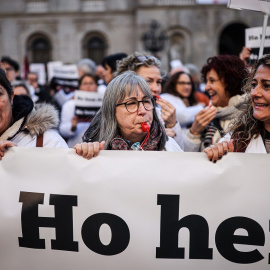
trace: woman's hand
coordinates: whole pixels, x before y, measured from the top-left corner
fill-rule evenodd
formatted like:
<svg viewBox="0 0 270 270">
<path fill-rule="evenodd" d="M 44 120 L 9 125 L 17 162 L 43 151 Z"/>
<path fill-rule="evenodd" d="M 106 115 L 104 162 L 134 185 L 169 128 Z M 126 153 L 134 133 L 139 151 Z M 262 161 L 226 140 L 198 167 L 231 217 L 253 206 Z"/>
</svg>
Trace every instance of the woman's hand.
<svg viewBox="0 0 270 270">
<path fill-rule="evenodd" d="M 212 107 L 205 108 L 198 113 L 195 117 L 195 120 L 194 120 L 190 129 L 190 133 L 194 135 L 199 135 L 204 131 L 207 126 L 214 118 L 216 116 L 217 110 L 215 107 L 211 106 Z"/>
<path fill-rule="evenodd" d="M 100 142 L 102 143 L 96 142 L 85 143 L 77 144 L 74 146 L 74 150 L 75 149 L 77 154 L 80 156 L 89 160 L 90 159 L 93 157 L 99 156 L 98 155 L 100 150 L 104 150 L 105 141 Z"/>
<path fill-rule="evenodd" d="M 247 59 L 250 58 L 251 52 L 251 48 L 245 47 L 243 47 L 241 53 L 240 51 L 239 58 L 246 63 L 244 64 L 247 65 Z"/>
<path fill-rule="evenodd" d="M 203 152 L 205 152 L 207 155 L 209 160 L 213 162 L 214 163 L 216 163 L 217 160 L 221 159 L 223 155 L 225 155 L 229 152 L 233 152 L 234 150 L 233 140 L 228 141 L 230 142 L 224 141 L 220 143 L 216 143 L 216 144 L 206 148 Z"/>
<path fill-rule="evenodd" d="M 174 106 L 167 101 L 161 98 L 159 98 L 156 102 L 157 104 L 161 106 L 161 116 L 165 123 L 166 128 L 173 128 L 175 125 L 177 121 L 176 120 L 176 110 Z"/>
<path fill-rule="evenodd" d="M 72 131 L 74 132 L 76 130 L 78 121 L 78 116 L 74 116 L 71 121 L 72 125 L 71 130 Z"/>
<path fill-rule="evenodd" d="M 17 145 L 10 141 L 3 141 L 1 142 L 0 143 L 0 161 L 4 155 L 6 149 L 9 149 L 7 148 L 15 146 Z"/>
<path fill-rule="evenodd" d="M 176 136 L 176 133 L 173 129 L 167 128 L 164 130 L 166 131 L 166 135 L 173 138 Z"/>
</svg>

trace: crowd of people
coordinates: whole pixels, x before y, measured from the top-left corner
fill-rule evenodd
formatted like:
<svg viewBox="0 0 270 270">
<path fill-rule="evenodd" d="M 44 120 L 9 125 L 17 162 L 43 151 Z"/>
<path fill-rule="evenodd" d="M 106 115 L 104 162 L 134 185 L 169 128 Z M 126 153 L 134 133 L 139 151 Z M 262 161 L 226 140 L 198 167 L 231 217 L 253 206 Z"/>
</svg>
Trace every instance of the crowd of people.
<svg viewBox="0 0 270 270">
<path fill-rule="evenodd" d="M 2 56 L 0 63 L 0 160 L 8 148 L 14 146 L 75 148 L 77 154 L 89 159 L 98 155 L 100 150 L 168 151 L 191 152 L 205 152 L 209 160 L 215 163 L 229 152 L 270 153 L 270 55 L 265 55 L 255 63 L 253 67 L 247 67 L 247 59 L 251 51 L 245 47 L 239 56 L 227 55 L 219 55 L 208 58 L 201 71 L 193 64 L 180 65 L 165 73 L 161 68 L 161 61 L 151 54 L 136 52 L 132 54 L 119 53 L 106 56 L 100 65 L 89 59 L 83 59 L 78 62 L 78 91 L 98 93 L 103 97 L 101 108 L 92 117 L 80 118 L 75 112 L 76 103 L 73 95 L 69 95 L 64 104 L 57 104 L 55 97 L 57 90 L 50 88 L 52 84 L 42 85 L 38 84 L 38 73 L 28 72 L 23 80 L 20 75 L 20 64 L 10 57 Z"/>
</svg>

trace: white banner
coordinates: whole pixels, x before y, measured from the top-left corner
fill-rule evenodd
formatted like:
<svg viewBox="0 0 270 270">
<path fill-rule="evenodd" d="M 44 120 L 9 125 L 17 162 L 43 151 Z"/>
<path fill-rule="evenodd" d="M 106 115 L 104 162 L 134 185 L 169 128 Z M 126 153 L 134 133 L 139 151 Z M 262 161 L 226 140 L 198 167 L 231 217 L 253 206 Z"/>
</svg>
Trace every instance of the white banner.
<svg viewBox="0 0 270 270">
<path fill-rule="evenodd" d="M 8 150 L 0 165 L 1 184 L 0 223 L 0 270 L 38 270 L 59 269 L 71 270 L 139 269 L 172 270 L 179 269 L 192 270 L 227 269 L 240 270 L 269 269 L 269 258 L 270 248 L 269 225 L 270 186 L 269 173 L 270 155 L 256 154 L 229 154 L 215 164 L 208 161 L 204 153 L 143 152 L 123 151 L 102 151 L 98 157 L 89 161 L 77 156 L 72 149 L 30 149 L 15 147 Z"/>
<path fill-rule="evenodd" d="M 228 0 L 228 6 L 229 8 L 240 9 L 244 9 L 249 10 L 258 11 L 269 14 L 270 10 L 270 1 L 268 0 Z"/>
</svg>

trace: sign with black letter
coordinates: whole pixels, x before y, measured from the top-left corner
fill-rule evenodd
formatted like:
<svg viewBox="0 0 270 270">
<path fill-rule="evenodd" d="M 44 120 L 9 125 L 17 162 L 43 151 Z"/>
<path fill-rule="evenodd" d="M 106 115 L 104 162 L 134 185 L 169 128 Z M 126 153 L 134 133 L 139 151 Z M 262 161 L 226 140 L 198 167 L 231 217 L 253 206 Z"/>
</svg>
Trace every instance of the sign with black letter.
<svg viewBox="0 0 270 270">
<path fill-rule="evenodd" d="M 96 92 L 91 92 L 79 90 L 75 91 L 74 101 L 75 105 L 75 115 L 77 115 L 79 119 L 92 119 L 95 115 L 102 105 L 103 95 Z"/>
<path fill-rule="evenodd" d="M 259 56 L 259 51 L 262 38 L 262 27 L 256 27 L 252 28 L 249 28 L 245 29 L 245 46 L 252 49 L 250 57 L 251 63 L 255 61 L 253 60 L 258 60 Z M 263 54 L 269 54 L 270 52 L 270 27 L 267 27 L 266 31 L 265 42 L 263 52 Z"/>
<path fill-rule="evenodd" d="M 270 240 L 269 233 L 269 219 L 270 191 L 269 172 L 270 155 L 230 153 L 215 164 L 208 161 L 204 153 L 148 152 L 124 151 L 102 151 L 98 157 L 88 160 L 78 156 L 73 149 L 32 149 L 13 147 L 7 151 L 0 163 L 1 186 L 0 193 L 1 202 L 0 207 L 0 269 L 7 270 L 51 269 L 80 270 L 121 269 L 190 270 L 229 269 L 240 270 L 269 269 Z"/>
</svg>

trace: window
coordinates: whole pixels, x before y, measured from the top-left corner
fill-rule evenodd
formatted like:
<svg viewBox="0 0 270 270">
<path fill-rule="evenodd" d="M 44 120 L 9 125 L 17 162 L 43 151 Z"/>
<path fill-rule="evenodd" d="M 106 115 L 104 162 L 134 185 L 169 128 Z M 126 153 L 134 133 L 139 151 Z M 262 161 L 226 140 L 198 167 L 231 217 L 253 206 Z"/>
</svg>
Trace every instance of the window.
<svg viewBox="0 0 270 270">
<path fill-rule="evenodd" d="M 104 37 L 101 35 L 97 33 L 94 33 L 87 35 L 86 38 L 85 37 L 83 44 L 84 57 L 89 58 L 96 62 L 98 64 L 100 64 L 103 58 L 105 57 L 107 48 L 107 43 Z"/>
<path fill-rule="evenodd" d="M 46 36 L 39 34 L 35 34 L 37 35 L 34 35 L 28 39 L 28 44 L 27 49 L 28 47 L 28 53 L 29 61 L 32 63 L 45 63 L 45 64 L 50 61 L 51 61 L 51 46 L 50 42 Z"/>
<path fill-rule="evenodd" d="M 243 24 L 239 23 L 233 23 L 226 27 L 222 32 L 220 36 L 219 43 L 219 54 L 225 54 L 236 55 L 238 56 L 242 49 L 242 48 L 245 44 L 245 28 L 247 28 L 248 27 Z"/>
</svg>

